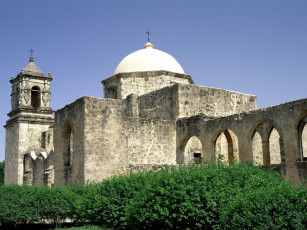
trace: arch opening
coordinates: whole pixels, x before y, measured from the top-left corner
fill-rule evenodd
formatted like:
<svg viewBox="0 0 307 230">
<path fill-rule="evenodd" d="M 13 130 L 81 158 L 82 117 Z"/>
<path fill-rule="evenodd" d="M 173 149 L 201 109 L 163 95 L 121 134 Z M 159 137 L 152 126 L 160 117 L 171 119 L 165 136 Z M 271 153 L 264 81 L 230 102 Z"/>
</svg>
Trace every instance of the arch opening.
<svg viewBox="0 0 307 230">
<path fill-rule="evenodd" d="M 269 148 L 270 160 L 270 164 L 280 164 L 281 162 L 280 142 L 280 136 L 276 128 L 273 128 L 270 134 L 269 141 Z"/>
<path fill-rule="evenodd" d="M 255 164 L 258 164 L 263 165 L 263 154 L 262 139 L 259 133 L 257 132 L 256 131 L 253 137 L 252 142 L 253 160 Z"/>
<path fill-rule="evenodd" d="M 202 158 L 203 158 L 202 149 L 202 145 L 200 141 L 196 136 L 193 136 L 189 138 L 184 148 L 184 160 L 183 158 L 184 163 L 196 163 L 194 164 L 200 163 Z"/>
<path fill-rule="evenodd" d="M 299 148 L 299 160 L 306 161 L 307 161 L 307 124 L 307 117 L 306 115 L 301 121 L 298 126 L 298 130 Z"/>
<path fill-rule="evenodd" d="M 220 133 L 215 142 L 215 153 L 216 159 L 224 162 L 231 163 L 235 161 L 239 160 L 238 137 L 230 130 L 228 128 Z"/>
<path fill-rule="evenodd" d="M 41 103 L 40 98 L 40 88 L 38 86 L 34 86 L 33 88 L 32 86 L 31 93 L 31 106 L 35 109 L 39 108 Z"/>
</svg>

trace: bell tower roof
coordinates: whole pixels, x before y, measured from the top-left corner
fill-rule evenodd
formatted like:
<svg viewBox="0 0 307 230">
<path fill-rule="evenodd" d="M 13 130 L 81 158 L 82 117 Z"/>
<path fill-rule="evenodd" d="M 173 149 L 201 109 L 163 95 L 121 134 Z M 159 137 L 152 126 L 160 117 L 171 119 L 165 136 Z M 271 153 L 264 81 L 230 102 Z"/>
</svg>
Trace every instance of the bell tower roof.
<svg viewBox="0 0 307 230">
<path fill-rule="evenodd" d="M 34 60 L 33 56 L 31 56 L 28 64 L 20 73 L 20 74 L 27 75 L 35 76 L 44 77 L 44 74 L 42 72 L 37 66 L 34 62 Z"/>
</svg>

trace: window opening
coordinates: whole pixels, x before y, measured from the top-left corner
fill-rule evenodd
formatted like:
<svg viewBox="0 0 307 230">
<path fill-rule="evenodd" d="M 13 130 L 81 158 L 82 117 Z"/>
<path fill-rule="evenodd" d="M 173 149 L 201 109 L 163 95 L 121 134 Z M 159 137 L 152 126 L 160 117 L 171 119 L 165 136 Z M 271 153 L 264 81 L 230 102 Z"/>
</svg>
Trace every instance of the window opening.
<svg viewBox="0 0 307 230">
<path fill-rule="evenodd" d="M 40 106 L 40 91 L 39 87 L 35 86 L 33 88 L 32 86 L 31 93 L 31 106 L 35 109 L 39 108 Z"/>
</svg>

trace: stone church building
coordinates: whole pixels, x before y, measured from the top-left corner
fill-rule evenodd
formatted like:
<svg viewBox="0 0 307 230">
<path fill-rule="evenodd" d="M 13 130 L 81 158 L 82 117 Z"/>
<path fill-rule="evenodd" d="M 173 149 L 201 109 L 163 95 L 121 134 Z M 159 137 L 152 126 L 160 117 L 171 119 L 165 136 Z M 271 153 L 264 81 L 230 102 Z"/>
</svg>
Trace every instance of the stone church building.
<svg viewBox="0 0 307 230">
<path fill-rule="evenodd" d="M 36 65 L 32 56 L 29 63 L 16 77 L 12 77 L 11 110 L 8 114 L 9 118 L 6 123 L 5 184 L 46 185 L 50 186 L 67 185 L 75 182 L 82 183 L 102 180 L 118 173 L 126 173 L 132 170 L 154 169 L 167 165 L 174 165 L 180 163 L 199 162 L 201 158 L 214 160 L 218 158 L 227 162 L 234 160 L 252 161 L 265 167 L 275 166 L 285 178 L 293 178 L 297 184 L 307 178 L 307 99 L 300 100 L 258 110 L 256 96 L 215 88 L 194 85 L 192 77 L 185 73 L 179 63 L 170 55 L 157 49 L 149 41 L 142 49 L 130 54 L 122 60 L 115 70 L 114 75 L 103 80 L 104 98 L 82 97 L 60 109 L 53 111 L 50 106 L 51 91 L 50 86 L 53 79 L 50 73 L 46 76 Z"/>
</svg>

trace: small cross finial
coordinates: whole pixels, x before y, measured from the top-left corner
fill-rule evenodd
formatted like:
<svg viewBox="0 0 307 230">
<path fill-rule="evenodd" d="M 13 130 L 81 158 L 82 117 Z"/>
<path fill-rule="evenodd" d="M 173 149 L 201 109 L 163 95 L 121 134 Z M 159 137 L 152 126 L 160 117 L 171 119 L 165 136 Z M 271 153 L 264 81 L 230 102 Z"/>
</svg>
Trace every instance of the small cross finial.
<svg viewBox="0 0 307 230">
<path fill-rule="evenodd" d="M 32 49 L 30 49 L 30 52 L 31 54 L 29 62 L 34 62 L 33 55 L 34 50 Z"/>
<path fill-rule="evenodd" d="M 148 41 L 149 43 L 151 33 L 150 32 L 148 29 L 147 32 L 145 32 L 148 36 Z"/>
</svg>

